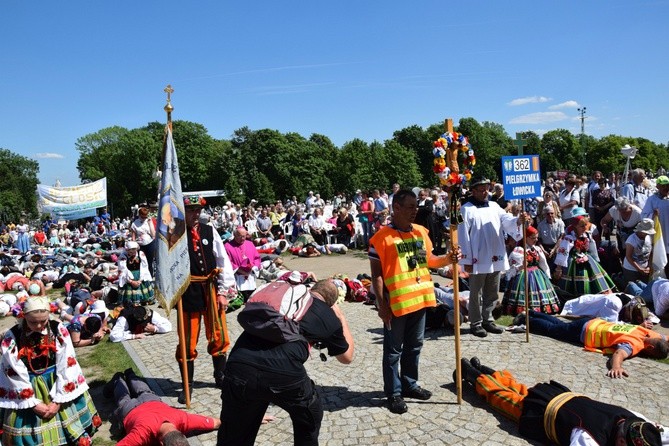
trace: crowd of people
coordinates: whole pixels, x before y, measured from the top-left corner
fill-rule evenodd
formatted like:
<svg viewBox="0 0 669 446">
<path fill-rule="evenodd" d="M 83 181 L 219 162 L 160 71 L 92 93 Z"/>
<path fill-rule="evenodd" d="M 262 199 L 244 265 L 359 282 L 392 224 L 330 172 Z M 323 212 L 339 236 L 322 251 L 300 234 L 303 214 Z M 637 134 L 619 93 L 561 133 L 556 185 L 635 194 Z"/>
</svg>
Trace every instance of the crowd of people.
<svg viewBox="0 0 669 446">
<path fill-rule="evenodd" d="M 661 176 L 649 183 L 642 170 L 634 170 L 628 184 L 613 184 L 597 171 L 588 183 L 573 175 L 563 181 L 547 178 L 540 197 L 517 202 L 505 199 L 502 187 L 482 177 L 473 177 L 460 204 L 457 249 L 449 251 L 448 217 L 452 201 L 447 190 L 436 189 L 403 189 L 396 183 L 388 195 L 383 190 L 357 191 L 350 198 L 340 194 L 327 201 L 311 191 L 303 202 L 293 198 L 263 206 L 252 200 L 246 208 L 232 203 L 211 207 L 201 199 L 187 200 L 185 221 L 192 281 L 182 298 L 186 356 L 177 347 L 175 358 L 183 366 L 181 379 L 192 392 L 200 327 L 204 321 L 208 352 L 213 361 L 215 385 L 222 390 L 221 419 L 197 418 L 203 430 L 219 429 L 219 444 L 252 445 L 269 403 L 277 404 L 291 414 L 296 444 L 316 444 L 324 409 L 304 367 L 310 346 L 317 345 L 346 365 L 354 359 L 354 341 L 337 301 L 352 291 L 335 279 L 317 281 L 313 274 L 283 269 L 281 253 L 289 251 L 298 256 L 313 257 L 361 248 L 367 250 L 371 271 L 367 288 L 383 325 L 382 386 L 390 412 L 401 414 L 409 410 L 404 398 L 428 400 L 433 394 L 417 382 L 420 354 L 429 313 L 447 302 L 444 289 L 434 285 L 431 273 L 459 271 L 463 295 L 461 320 L 468 320 L 472 336 L 483 337 L 505 331 L 495 323 L 501 312 L 514 316 L 512 328 L 522 326 L 527 317 L 531 332 L 612 354 L 609 377 L 629 377 L 622 360 L 638 354 L 667 358 L 667 338 L 652 330 L 653 323 L 669 316 L 669 280 L 652 275 L 653 216 L 669 235 L 669 178 Z M 156 311 L 153 290 L 156 244 L 156 217 L 149 207 L 140 207 L 135 218 L 113 219 L 106 211 L 82 224 L 47 221 L 34 228 L 25 223 L 1 225 L 0 288 L 0 314 L 19 316 L 21 323 L 4 334 L 2 364 L 20 375 L 21 381 L 0 375 L 0 387 L 14 391 L 0 396 L 4 445 L 54 429 L 55 444 L 87 444 L 100 421 L 76 361 L 75 349 L 97 344 L 107 336 L 114 343 L 172 331 L 171 323 Z M 314 301 L 301 322 L 299 343 L 264 342 L 246 331 L 233 343 L 228 334 L 226 312 L 247 305 L 273 281 L 290 283 L 292 287 L 316 282 L 309 291 Z M 135 407 L 163 410 L 153 394 L 130 372 L 115 375 L 108 394 L 118 394 L 119 413 L 130 434 L 139 419 Z M 176 412 L 166 431 L 160 422 L 151 435 L 165 444 L 178 444 L 194 425 Z M 481 375 L 495 375 L 466 363 L 465 380 L 478 387 Z M 627 303 L 648 308 L 628 324 L 631 311 L 624 311 Z M 559 313 L 583 317 L 569 324 L 554 317 Z M 46 293 L 62 288 L 61 297 L 51 302 Z M 123 444 L 145 444 L 134 433 Z M 185 386 L 178 399 L 181 404 L 190 398 Z M 645 424 L 624 429 L 651 429 Z M 604 322 L 604 310 L 615 315 Z"/>
</svg>

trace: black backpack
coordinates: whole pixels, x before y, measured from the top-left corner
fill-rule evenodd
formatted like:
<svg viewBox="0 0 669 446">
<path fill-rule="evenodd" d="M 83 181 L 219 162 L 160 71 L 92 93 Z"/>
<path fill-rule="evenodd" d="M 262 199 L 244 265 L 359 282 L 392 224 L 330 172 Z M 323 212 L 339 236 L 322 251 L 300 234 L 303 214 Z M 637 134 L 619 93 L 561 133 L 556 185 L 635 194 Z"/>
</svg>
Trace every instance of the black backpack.
<svg viewBox="0 0 669 446">
<path fill-rule="evenodd" d="M 284 281 L 271 282 L 257 290 L 246 303 L 244 307 L 238 316 L 238 320 L 243 329 L 251 335 L 279 344 L 296 341 L 308 341 L 300 334 L 299 323 L 311 306 L 313 299 L 307 287 L 301 284 L 293 285 Z"/>
</svg>

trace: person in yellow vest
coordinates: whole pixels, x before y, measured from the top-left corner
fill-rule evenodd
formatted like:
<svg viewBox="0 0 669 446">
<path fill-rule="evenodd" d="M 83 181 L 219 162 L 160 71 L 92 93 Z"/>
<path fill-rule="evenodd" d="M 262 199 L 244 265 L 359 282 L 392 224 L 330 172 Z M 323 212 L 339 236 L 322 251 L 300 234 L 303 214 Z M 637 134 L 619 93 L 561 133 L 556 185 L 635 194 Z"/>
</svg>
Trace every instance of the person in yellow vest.
<svg viewBox="0 0 669 446">
<path fill-rule="evenodd" d="M 647 419 L 642 415 L 618 406 L 594 400 L 582 395 L 571 392 L 569 388 L 555 381 L 537 384 L 529 388 L 516 380 L 509 370 L 497 371 L 482 364 L 478 358 L 474 357 L 469 360 L 461 359 L 462 377 L 464 381 L 473 385 L 476 391 L 495 410 L 518 424 L 520 435 L 543 444 L 578 445 L 655 446 L 669 443 L 669 432 L 666 428 Z"/>
<path fill-rule="evenodd" d="M 400 190 L 394 194 L 392 220 L 390 224 L 382 227 L 370 240 L 369 254 L 373 288 L 376 298 L 378 313 L 384 324 L 384 335 L 382 368 L 385 394 L 388 399 L 388 406 L 391 412 L 401 414 L 409 410 L 403 397 L 428 400 L 432 393 L 418 385 L 418 364 L 424 337 L 426 308 L 436 306 L 434 288 L 429 269 L 443 267 L 457 262 L 457 254 L 433 256 L 428 230 L 422 226 L 413 223 L 417 212 L 417 196 L 410 190 Z"/>
<path fill-rule="evenodd" d="M 554 339 L 584 346 L 585 350 L 599 352 L 612 355 L 609 364 L 607 375 L 612 378 L 620 378 L 629 376 L 629 374 L 622 366 L 625 359 L 641 354 L 652 358 L 661 359 L 667 358 L 669 351 L 669 343 L 665 336 L 641 326 L 608 322 L 602 319 L 594 318 L 583 318 L 568 322 L 546 314 L 530 311 L 530 332 L 549 337 Z M 514 324 L 524 322 L 525 315 L 523 314 L 514 319 Z"/>
</svg>

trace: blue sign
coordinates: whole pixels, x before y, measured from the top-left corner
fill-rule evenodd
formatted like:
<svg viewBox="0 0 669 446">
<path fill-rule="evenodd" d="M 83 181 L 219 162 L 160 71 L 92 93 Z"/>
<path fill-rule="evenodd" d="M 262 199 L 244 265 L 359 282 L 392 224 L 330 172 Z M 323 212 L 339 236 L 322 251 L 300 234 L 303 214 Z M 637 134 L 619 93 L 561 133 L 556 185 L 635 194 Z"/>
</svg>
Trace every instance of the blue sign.
<svg viewBox="0 0 669 446">
<path fill-rule="evenodd" d="M 509 200 L 516 199 L 524 199 L 542 196 L 541 189 L 540 166 L 538 155 L 526 155 L 524 156 L 506 156 L 502 157 L 502 171 L 505 199 Z"/>
</svg>

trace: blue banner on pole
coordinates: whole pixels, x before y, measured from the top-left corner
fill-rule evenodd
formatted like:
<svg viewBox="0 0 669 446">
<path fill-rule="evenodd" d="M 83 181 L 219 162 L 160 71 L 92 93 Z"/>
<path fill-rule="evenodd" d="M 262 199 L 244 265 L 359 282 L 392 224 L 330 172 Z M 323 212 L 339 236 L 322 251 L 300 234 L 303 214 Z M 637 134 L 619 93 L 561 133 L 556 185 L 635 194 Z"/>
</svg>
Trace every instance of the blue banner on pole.
<svg viewBox="0 0 669 446">
<path fill-rule="evenodd" d="M 504 192 L 506 200 L 531 198 L 541 196 L 541 183 L 539 155 L 526 155 L 524 156 L 506 156 L 502 157 L 502 171 Z"/>
</svg>

